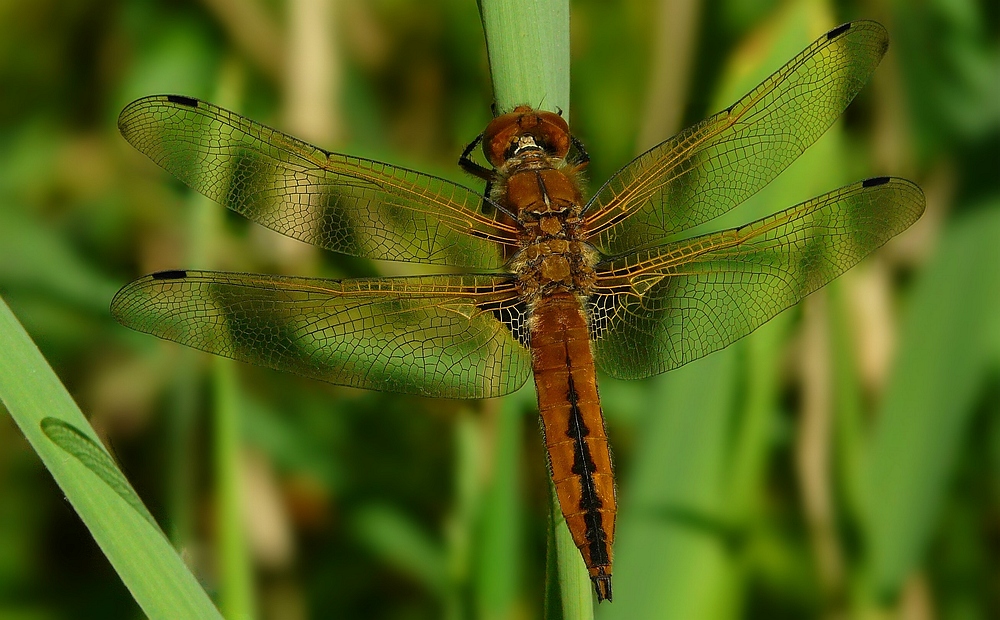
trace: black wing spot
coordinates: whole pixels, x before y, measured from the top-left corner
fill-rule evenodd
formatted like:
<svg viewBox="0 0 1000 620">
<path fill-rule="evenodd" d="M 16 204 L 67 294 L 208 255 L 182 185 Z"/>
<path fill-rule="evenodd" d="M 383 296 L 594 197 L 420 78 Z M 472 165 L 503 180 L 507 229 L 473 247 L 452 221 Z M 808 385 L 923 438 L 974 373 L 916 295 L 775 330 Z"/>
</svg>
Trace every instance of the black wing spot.
<svg viewBox="0 0 1000 620">
<path fill-rule="evenodd" d="M 884 176 L 882 177 L 875 177 L 867 179 L 862 182 L 862 187 L 868 188 L 869 187 L 874 187 L 886 184 L 890 181 L 890 177 Z"/>
<path fill-rule="evenodd" d="M 153 280 L 168 280 L 183 279 L 187 277 L 186 271 L 182 270 L 167 270 L 154 273 L 151 276 Z"/>
<path fill-rule="evenodd" d="M 168 95 L 167 100 L 172 103 L 174 103 L 188 107 L 197 108 L 199 103 L 197 99 L 185 96 L 177 95 Z"/>
<path fill-rule="evenodd" d="M 848 22 L 837 27 L 831 30 L 827 34 L 827 39 L 831 40 L 839 36 L 851 28 L 851 24 L 852 23 Z"/>
</svg>

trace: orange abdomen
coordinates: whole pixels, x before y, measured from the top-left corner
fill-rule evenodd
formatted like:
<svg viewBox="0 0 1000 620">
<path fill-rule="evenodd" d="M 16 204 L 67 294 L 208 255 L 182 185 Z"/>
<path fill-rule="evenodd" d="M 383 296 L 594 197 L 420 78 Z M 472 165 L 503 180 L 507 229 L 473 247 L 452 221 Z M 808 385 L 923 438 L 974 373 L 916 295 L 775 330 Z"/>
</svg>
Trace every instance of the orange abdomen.
<svg viewBox="0 0 1000 620">
<path fill-rule="evenodd" d="M 561 508 L 576 545 L 580 550 L 601 598 L 611 599 L 612 548 L 616 513 L 616 501 L 611 457 L 597 390 L 594 361 L 590 345 L 588 328 L 581 304 L 574 294 L 558 293 L 538 299 L 534 307 L 531 330 L 531 344 L 534 373 L 551 473 Z"/>
</svg>

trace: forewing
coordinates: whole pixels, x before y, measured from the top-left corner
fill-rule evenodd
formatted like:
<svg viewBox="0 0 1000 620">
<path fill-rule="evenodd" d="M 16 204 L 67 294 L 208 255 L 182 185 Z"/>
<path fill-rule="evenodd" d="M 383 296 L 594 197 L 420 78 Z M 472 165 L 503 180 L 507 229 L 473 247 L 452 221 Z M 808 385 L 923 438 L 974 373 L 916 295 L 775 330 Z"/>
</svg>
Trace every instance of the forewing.
<svg viewBox="0 0 1000 620">
<path fill-rule="evenodd" d="M 858 21 L 831 30 L 728 109 L 688 129 L 644 153 L 611 177 L 586 206 L 584 225 L 589 241 L 608 256 L 617 256 L 661 242 L 669 236 L 719 216 L 737 206 L 772 180 L 828 129 L 870 77 L 888 47 L 887 31 L 876 22 Z"/>
<path fill-rule="evenodd" d="M 516 245 L 516 230 L 496 218 L 479 213 L 484 196 L 467 188 L 436 177 L 374 161 L 331 153 L 213 105 L 189 97 L 172 96 L 149 96 L 129 104 L 117 121 L 122 135 L 140 151 L 195 190 L 254 221 L 283 234 L 333 251 L 375 259 L 410 261 L 484 269 L 499 268 L 503 262 L 502 245 Z"/>
<path fill-rule="evenodd" d="M 642 378 L 673 369 L 726 346 L 748 334 L 781 311 L 832 280 L 917 220 L 924 208 L 924 196 L 917 186 L 906 180 L 882 177 L 850 185 L 745 226 L 662 246 L 598 266 L 598 286 L 589 303 L 597 364 L 614 377 L 630 379 Z"/>
<path fill-rule="evenodd" d="M 505 276 L 436 276 L 345 280 L 330 280 L 205 271 L 169 271 L 139 278 L 121 289 L 112 301 L 112 315 L 125 326 L 216 354 L 341 385 L 435 397 L 480 398 L 504 395 L 519 388 L 530 374 L 530 354 L 525 346 L 526 320 L 512 280 Z"/>
</svg>

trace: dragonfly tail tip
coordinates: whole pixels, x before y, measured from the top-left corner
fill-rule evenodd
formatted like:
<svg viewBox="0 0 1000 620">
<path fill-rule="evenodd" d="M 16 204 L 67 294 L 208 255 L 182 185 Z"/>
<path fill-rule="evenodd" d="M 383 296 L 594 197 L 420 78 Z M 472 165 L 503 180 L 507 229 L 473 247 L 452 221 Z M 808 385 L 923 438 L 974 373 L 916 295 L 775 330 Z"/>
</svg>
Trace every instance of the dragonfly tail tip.
<svg viewBox="0 0 1000 620">
<path fill-rule="evenodd" d="M 605 600 L 612 602 L 612 592 L 611 575 L 606 574 L 603 574 L 592 577 L 597 597 L 598 603 L 602 602 Z"/>
</svg>

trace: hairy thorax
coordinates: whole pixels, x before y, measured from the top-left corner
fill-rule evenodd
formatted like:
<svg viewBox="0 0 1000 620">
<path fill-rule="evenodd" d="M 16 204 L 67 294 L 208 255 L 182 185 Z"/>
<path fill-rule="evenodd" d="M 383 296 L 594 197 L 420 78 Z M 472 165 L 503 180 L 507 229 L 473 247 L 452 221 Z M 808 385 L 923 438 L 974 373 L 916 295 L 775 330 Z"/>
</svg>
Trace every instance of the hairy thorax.
<svg viewBox="0 0 1000 620">
<path fill-rule="evenodd" d="M 527 148 L 508 160 L 498 172 L 502 182 L 497 184 L 495 199 L 516 214 L 522 226 L 520 251 L 513 259 L 511 266 L 517 275 L 522 297 L 530 302 L 537 300 L 540 295 L 558 292 L 568 292 L 578 295 L 586 295 L 591 292 L 596 279 L 594 268 L 597 252 L 580 238 L 582 198 L 579 186 L 579 169 L 563 159 L 547 155 L 539 149 Z"/>
</svg>

